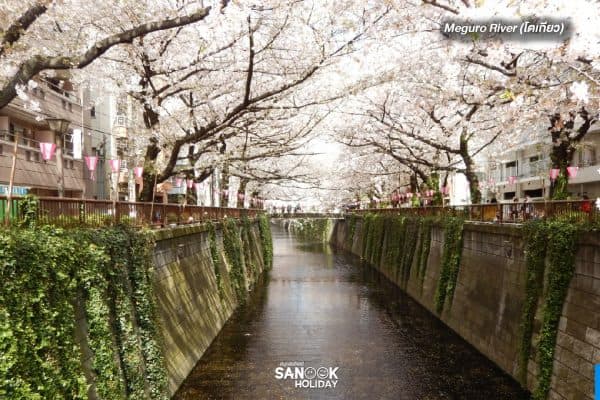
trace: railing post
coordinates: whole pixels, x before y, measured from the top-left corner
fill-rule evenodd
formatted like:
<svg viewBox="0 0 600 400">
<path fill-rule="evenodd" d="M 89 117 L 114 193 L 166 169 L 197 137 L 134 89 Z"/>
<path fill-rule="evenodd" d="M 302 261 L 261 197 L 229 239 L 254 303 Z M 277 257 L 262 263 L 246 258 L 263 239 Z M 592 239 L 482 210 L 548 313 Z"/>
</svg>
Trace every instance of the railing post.
<svg viewBox="0 0 600 400">
<path fill-rule="evenodd" d="M 83 225 L 86 219 L 85 216 L 86 207 L 86 203 L 85 199 L 81 199 L 83 200 L 79 203 L 79 221 L 81 225 Z"/>
<path fill-rule="evenodd" d="M 119 223 L 120 219 L 120 214 L 119 201 L 115 201 L 114 204 L 115 225 L 117 223 Z"/>
</svg>

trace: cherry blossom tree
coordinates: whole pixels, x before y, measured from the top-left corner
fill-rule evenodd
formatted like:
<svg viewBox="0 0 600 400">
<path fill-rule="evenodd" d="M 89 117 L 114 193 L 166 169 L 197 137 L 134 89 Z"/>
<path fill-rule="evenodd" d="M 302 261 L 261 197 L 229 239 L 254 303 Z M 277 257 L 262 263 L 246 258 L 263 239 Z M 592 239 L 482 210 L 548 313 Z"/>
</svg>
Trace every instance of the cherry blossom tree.
<svg viewBox="0 0 600 400">
<path fill-rule="evenodd" d="M 26 86 L 30 80 L 43 71 L 52 70 L 67 70 L 85 67 L 117 45 L 130 43 L 136 38 L 156 32 L 179 27 L 201 21 L 209 15 L 211 7 L 203 7 L 197 3 L 176 7 L 171 3 L 162 1 L 135 3 L 108 1 L 95 4 L 89 8 L 89 2 L 74 0 L 61 2 L 39 1 L 4 1 L 0 16 L 0 28 L 2 32 L 0 39 L 0 108 L 5 106 L 17 96 L 20 87 Z"/>
</svg>

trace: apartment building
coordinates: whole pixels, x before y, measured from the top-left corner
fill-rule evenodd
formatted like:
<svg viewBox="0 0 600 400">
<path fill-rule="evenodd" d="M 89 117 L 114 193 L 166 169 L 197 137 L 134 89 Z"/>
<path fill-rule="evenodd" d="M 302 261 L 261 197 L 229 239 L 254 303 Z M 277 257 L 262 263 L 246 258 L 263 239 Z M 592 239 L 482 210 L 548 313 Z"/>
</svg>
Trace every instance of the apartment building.
<svg viewBox="0 0 600 400">
<path fill-rule="evenodd" d="M 109 173 L 104 162 L 110 142 L 113 114 L 111 101 L 107 101 L 96 107 L 94 102 L 101 94 L 87 90 L 76 90 L 66 75 L 58 78 L 37 78 L 35 87 L 30 85 L 25 94 L 28 99 L 16 98 L 7 106 L 0 110 L 0 195 L 7 195 L 14 148 L 17 139 L 17 160 L 15 169 L 13 195 L 34 194 L 38 196 L 56 196 L 60 193 L 58 188 L 59 174 L 56 154 L 48 160 L 43 160 L 39 143 L 57 143 L 57 133 L 51 130 L 47 120 L 51 118 L 59 118 L 69 121 L 69 127 L 62 140 L 64 186 L 64 197 L 109 198 Z M 83 159 L 85 155 L 99 156 L 98 164 L 92 176 Z"/>
<path fill-rule="evenodd" d="M 523 143 L 508 151 L 499 155 L 495 160 L 488 161 L 484 193 L 487 199 L 495 198 L 499 201 L 512 201 L 515 197 L 522 199 L 527 196 L 535 200 L 549 199 L 550 189 L 550 175 L 551 163 L 550 158 L 551 144 L 539 141 L 535 143 Z M 585 139 L 579 146 L 575 154 L 571 165 L 578 167 L 577 175 L 569 179 L 568 191 L 574 199 L 585 195 L 591 198 L 600 197 L 600 160 L 598 156 L 600 152 L 600 130 L 593 130 L 587 134 Z"/>
</svg>

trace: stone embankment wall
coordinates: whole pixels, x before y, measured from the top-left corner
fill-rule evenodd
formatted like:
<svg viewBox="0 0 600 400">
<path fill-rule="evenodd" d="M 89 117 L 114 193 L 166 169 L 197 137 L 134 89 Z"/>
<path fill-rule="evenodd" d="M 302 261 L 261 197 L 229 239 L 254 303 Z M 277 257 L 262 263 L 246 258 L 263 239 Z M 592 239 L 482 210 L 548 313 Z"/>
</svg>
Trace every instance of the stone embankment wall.
<svg viewBox="0 0 600 400">
<path fill-rule="evenodd" d="M 545 299 L 548 295 L 548 267 L 537 305 L 534 297 L 532 336 L 529 349 L 520 345 L 523 340 L 523 312 L 528 293 L 526 289 L 527 269 L 525 246 L 522 228 L 515 226 L 464 223 L 461 236 L 449 238 L 450 243 L 445 250 L 446 234 L 444 225 L 436 222 L 405 224 L 399 229 L 384 224 L 378 228 L 373 225 L 364 229 L 366 219 L 356 217 L 336 222 L 331 240 L 335 246 L 350 251 L 367 261 L 501 368 L 535 394 L 540 375 L 538 343 L 544 323 Z M 593 399 L 594 381 L 593 365 L 600 362 L 600 234 L 591 233 L 579 236 L 574 257 L 574 271 L 561 312 L 559 307 L 559 320 L 547 398 L 552 399 Z M 455 244 L 457 249 L 455 255 L 459 257 L 456 268 L 452 268 L 453 254 L 445 255 Z M 519 365 L 523 355 L 522 347 L 530 351 L 530 356 L 525 355 L 527 367 L 523 370 Z M 444 294 L 440 294 L 440 287 L 444 288 Z"/>
<path fill-rule="evenodd" d="M 154 256 L 155 272 L 154 276 L 155 290 L 164 340 L 164 352 L 169 382 L 169 391 L 172 396 L 212 342 L 239 303 L 240 294 L 251 290 L 265 268 L 263 240 L 258 223 L 253 223 L 245 229 L 241 222 L 235 229 L 241 248 L 224 237 L 222 224 L 216 224 L 214 228 L 207 226 L 176 227 L 156 232 L 156 244 Z"/>
</svg>

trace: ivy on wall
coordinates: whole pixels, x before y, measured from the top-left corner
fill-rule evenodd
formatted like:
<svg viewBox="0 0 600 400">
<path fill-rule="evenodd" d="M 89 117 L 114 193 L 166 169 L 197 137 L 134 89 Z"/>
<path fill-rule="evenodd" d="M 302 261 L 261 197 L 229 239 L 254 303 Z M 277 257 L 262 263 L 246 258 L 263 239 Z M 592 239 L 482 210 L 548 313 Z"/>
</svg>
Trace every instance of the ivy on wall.
<svg viewBox="0 0 600 400">
<path fill-rule="evenodd" d="M 237 221 L 233 219 L 227 218 L 222 222 L 223 236 L 223 242 L 226 258 L 230 265 L 230 275 L 233 288 L 239 302 L 245 301 L 247 291 L 246 290 L 246 280 L 243 261 L 243 244 L 237 226 Z"/>
<path fill-rule="evenodd" d="M 362 227 L 363 241 L 362 246 L 361 257 L 366 260 L 370 260 L 370 254 L 372 246 L 371 245 L 373 241 L 373 222 L 376 215 L 369 213 L 364 216 L 362 223 Z"/>
<path fill-rule="evenodd" d="M 525 299 L 522 308 L 520 328 L 519 355 L 519 369 L 517 374 L 519 382 L 525 387 L 527 386 L 527 366 L 531 351 L 531 343 L 533 332 L 533 327 L 535 315 L 538 303 L 543 287 L 543 281 L 545 266 L 547 235 L 546 224 L 540 220 L 532 220 L 524 224 L 523 229 L 523 236 L 526 268 Z"/>
<path fill-rule="evenodd" d="M 538 307 L 542 307 L 541 315 L 542 319 L 536 349 L 538 369 L 537 384 L 532 398 L 536 400 L 546 400 L 550 389 L 559 320 L 570 283 L 575 271 L 574 260 L 576 250 L 577 234 L 578 225 L 574 224 L 567 220 L 555 220 L 553 221 L 528 221 L 523 228 L 523 235 L 526 257 L 526 264 L 527 270 L 526 277 L 525 298 L 522 310 L 520 331 L 518 379 L 523 386 L 527 387 L 527 365 L 531 356 L 534 320 Z M 541 297 L 544 301 L 539 305 Z"/>
<path fill-rule="evenodd" d="M 407 220 L 402 216 L 391 215 L 386 217 L 386 222 L 387 226 L 385 234 L 386 238 L 385 254 L 383 256 L 383 264 L 391 271 L 396 272 L 398 268 L 399 262 L 402 258 L 402 250 L 401 246 L 404 241 L 405 221 Z"/>
<path fill-rule="evenodd" d="M 574 258 L 576 249 L 577 229 L 575 225 L 561 221 L 549 221 L 547 225 L 548 238 L 547 247 L 548 271 L 544 305 L 542 311 L 542 324 L 538 340 L 537 353 L 539 370 L 538 385 L 532 396 L 536 400 L 542 400 L 546 399 L 550 389 L 557 332 L 564 302 L 567 295 L 569 285 L 574 274 Z"/>
<path fill-rule="evenodd" d="M 244 216 L 242 219 L 242 225 L 241 234 L 242 244 L 244 259 L 244 263 L 246 267 L 246 273 L 252 274 L 254 282 L 257 281 L 260 270 L 255 264 L 252 252 L 252 248 L 251 243 L 253 242 L 252 237 L 252 223 L 248 217 Z"/>
<path fill-rule="evenodd" d="M 3 283 L 0 292 L 0 350 L 0 386 L 0 397 L 14 399 L 85 399 L 87 390 L 83 373 L 80 367 L 80 354 L 74 339 L 75 322 L 72 301 L 76 296 L 77 255 L 85 255 L 96 264 L 103 264 L 104 258 L 102 252 L 92 248 L 82 249 L 73 238 L 63 238 L 63 231 L 52 228 L 38 229 L 0 231 L 0 256 L 2 260 L 0 278 Z"/>
<path fill-rule="evenodd" d="M 402 250 L 401 273 L 401 278 L 400 282 L 402 287 L 406 289 L 408 282 L 414 258 L 418 235 L 419 225 L 419 221 L 415 218 L 411 218 L 407 220 L 406 228 L 406 232 L 404 236 L 404 245 Z"/>
<path fill-rule="evenodd" d="M 215 226 L 212 222 L 207 223 L 208 229 L 208 234 L 209 246 L 214 272 L 219 294 L 220 299 L 223 300 L 224 296 L 224 290 L 222 278 L 221 271 L 222 266 L 221 257 L 218 250 L 217 243 L 216 231 Z"/>
<path fill-rule="evenodd" d="M 76 307 L 81 306 L 87 321 L 87 342 L 91 351 L 92 380 L 96 394 L 102 399 L 166 399 L 166 371 L 159 341 L 160 334 L 150 276 L 153 241 L 150 233 L 135 231 L 127 227 L 115 227 L 96 230 L 65 230 L 47 226 L 26 226 L 20 229 L 0 230 L 0 256 L 3 260 L 0 277 L 5 283 L 0 291 L 0 397 L 15 399 L 87 399 L 88 390 L 83 371 L 79 346 L 75 341 Z"/>
<path fill-rule="evenodd" d="M 385 229 L 385 218 L 379 214 L 375 214 L 372 220 L 370 233 L 372 237 L 369 243 L 370 248 L 369 251 L 369 258 L 367 259 L 372 265 L 379 266 L 381 262 L 382 253 L 384 237 Z"/>
<path fill-rule="evenodd" d="M 549 221 L 529 220 L 523 228 L 527 269 L 525 287 L 526 294 L 521 317 L 519 342 L 518 379 L 526 387 L 527 364 L 531 356 L 534 321 L 538 307 L 542 307 L 541 311 L 542 321 L 536 348 L 539 375 L 538 384 L 533 393 L 534 400 L 546 400 L 550 389 L 557 332 L 563 306 L 574 271 L 574 260 L 576 249 L 578 225 L 566 219 Z M 422 287 L 426 271 L 431 243 L 432 228 L 434 224 L 443 224 L 445 235 L 439 278 L 434 301 L 436 312 L 441 315 L 447 303 L 451 306 L 459 272 L 462 244 L 464 219 L 454 217 L 447 217 L 441 220 L 429 218 L 416 218 L 367 214 L 362 219 L 362 257 L 376 266 L 379 259 L 384 267 L 397 267 L 396 279 L 405 285 L 409 277 L 413 257 L 417 257 L 415 263 Z"/>
<path fill-rule="evenodd" d="M 261 214 L 258 219 L 259 225 L 259 232 L 261 240 L 263 253 L 263 260 L 265 269 L 271 269 L 273 264 L 273 245 L 272 236 L 269 217 L 265 214 Z"/>
<path fill-rule="evenodd" d="M 447 301 L 451 305 L 454 293 L 460 265 L 460 259 L 462 251 L 462 234 L 464 221 L 460 218 L 454 217 L 448 217 L 444 223 L 444 242 L 439 281 L 436 289 L 435 300 L 435 308 L 437 313 L 441 314 Z"/>
<path fill-rule="evenodd" d="M 316 241 L 324 243 L 328 241 L 328 235 L 331 225 L 331 220 L 327 218 L 300 218 L 300 219 L 289 220 L 289 229 L 299 240 L 306 241 Z"/>
<path fill-rule="evenodd" d="M 356 215 L 352 214 L 347 220 L 347 234 L 345 240 L 346 238 L 346 248 L 350 250 L 352 249 L 353 245 L 355 232 L 356 230 L 356 226 L 358 218 Z"/>
<path fill-rule="evenodd" d="M 429 217 L 425 217 L 420 220 L 419 250 L 417 254 L 417 277 L 421 279 L 419 281 L 422 294 L 422 292 L 428 261 L 431 244 L 431 232 L 433 220 Z"/>
</svg>

